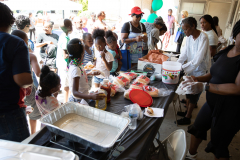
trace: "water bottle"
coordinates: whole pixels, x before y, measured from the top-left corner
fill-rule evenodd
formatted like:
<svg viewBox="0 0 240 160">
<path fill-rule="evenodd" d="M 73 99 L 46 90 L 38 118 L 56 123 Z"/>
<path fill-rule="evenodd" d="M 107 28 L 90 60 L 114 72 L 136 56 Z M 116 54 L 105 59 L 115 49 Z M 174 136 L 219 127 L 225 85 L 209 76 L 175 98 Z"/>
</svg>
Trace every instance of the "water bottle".
<svg viewBox="0 0 240 160">
<path fill-rule="evenodd" d="M 129 128 L 133 130 L 136 129 L 137 125 L 138 111 L 136 107 L 132 107 L 129 111 L 129 117 L 131 121 L 129 125 Z"/>
</svg>

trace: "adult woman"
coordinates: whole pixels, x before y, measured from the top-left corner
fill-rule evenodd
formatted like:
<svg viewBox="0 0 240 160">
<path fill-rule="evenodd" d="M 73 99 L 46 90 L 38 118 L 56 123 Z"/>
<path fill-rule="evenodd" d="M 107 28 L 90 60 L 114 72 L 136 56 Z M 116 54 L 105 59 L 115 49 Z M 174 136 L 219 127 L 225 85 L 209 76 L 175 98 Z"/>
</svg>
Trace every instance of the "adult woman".
<svg viewBox="0 0 240 160">
<path fill-rule="evenodd" d="M 101 11 L 97 16 L 98 19 L 96 21 L 94 25 L 95 30 L 97 28 L 102 29 L 106 31 L 108 30 L 108 28 L 105 22 L 102 21 L 105 19 L 106 15 L 104 11 Z"/>
<path fill-rule="evenodd" d="M 179 25 L 178 22 L 176 22 L 179 26 L 178 31 L 176 31 L 181 33 L 179 37 L 177 39 L 177 47 L 176 52 L 180 52 L 181 47 L 183 40 L 186 35 L 185 35 L 183 30 L 182 27 L 182 20 L 188 17 L 188 12 L 184 10 L 181 11 L 181 16 L 182 18 Z"/>
<path fill-rule="evenodd" d="M 210 15 L 205 15 L 200 18 L 200 22 L 202 30 L 208 35 L 210 51 L 211 57 L 212 57 L 216 54 L 217 50 L 218 40 L 217 32 L 214 24 L 213 19 Z M 213 64 L 213 59 L 211 60 L 212 62 L 212 66 Z"/>
<path fill-rule="evenodd" d="M 141 18 L 143 13 L 139 7 L 134 7 L 133 9 L 132 7 L 131 13 L 132 21 L 128 22 L 127 22 L 123 25 L 121 33 L 121 37 L 122 43 L 126 43 L 125 48 L 130 51 L 131 59 L 132 66 L 136 65 L 138 61 L 138 58 L 141 58 L 143 53 L 143 42 L 147 42 L 146 29 L 144 24 L 140 23 Z"/>
<path fill-rule="evenodd" d="M 219 18 L 216 16 L 214 16 L 213 19 L 214 24 L 217 31 L 217 33 L 218 37 L 222 36 L 222 30 L 219 26 Z"/>
<path fill-rule="evenodd" d="M 210 65 L 210 61 L 209 44 L 207 35 L 196 28 L 197 27 L 197 23 L 196 19 L 192 17 L 188 17 L 182 21 L 182 28 L 187 37 L 186 42 L 186 44 L 182 51 L 178 60 L 179 63 L 183 64 L 182 67 L 185 73 L 189 75 L 198 76 L 202 76 L 206 74 L 209 69 Z M 187 99 L 187 108 L 186 112 L 178 112 L 178 115 L 184 117 L 176 122 L 180 125 L 186 125 L 191 123 L 191 115 L 193 110 L 197 103 L 198 99 L 201 94 L 201 93 L 197 94 L 194 94 L 196 95 L 190 94 L 186 95 Z M 184 62 L 187 61 L 187 63 Z"/>
<path fill-rule="evenodd" d="M 158 51 L 157 43 L 158 43 L 160 39 L 159 35 L 160 37 L 160 29 L 163 27 L 164 23 L 164 22 L 161 16 L 157 18 L 154 21 L 154 23 L 150 23 L 146 22 L 144 24 L 146 28 L 147 35 L 148 37 L 147 48 L 143 50 L 152 50 L 157 49 Z"/>
<path fill-rule="evenodd" d="M 93 33 L 92 32 L 94 29 L 94 24 L 96 19 L 96 15 L 93 11 L 90 16 L 91 16 L 87 23 L 87 26 L 89 33 Z"/>
<path fill-rule="evenodd" d="M 228 147 L 236 133 L 240 130 L 240 123 L 238 123 L 240 119 L 239 112 L 240 114 L 240 109 L 239 105 L 240 99 L 240 36 L 240 20 L 235 25 L 233 29 L 233 36 L 236 41 L 235 45 L 228 46 L 227 48 L 219 52 L 215 63 L 211 68 L 210 73 L 203 76 L 197 77 L 192 77 L 196 82 L 189 82 L 190 80 L 186 81 L 187 83 L 187 88 L 192 88 L 191 91 L 196 94 L 204 90 L 207 91 L 206 96 L 207 102 L 203 106 L 200 111 L 193 125 L 189 126 L 188 131 L 191 135 L 191 140 L 190 147 L 188 155 L 190 157 L 195 157 L 197 153 L 197 149 L 202 140 L 206 140 L 207 136 L 207 131 L 211 128 L 211 139 L 205 151 L 207 152 L 211 152 L 215 155 L 215 159 L 228 160 L 229 158 L 229 154 Z M 208 82 L 204 86 L 202 82 Z"/>
</svg>

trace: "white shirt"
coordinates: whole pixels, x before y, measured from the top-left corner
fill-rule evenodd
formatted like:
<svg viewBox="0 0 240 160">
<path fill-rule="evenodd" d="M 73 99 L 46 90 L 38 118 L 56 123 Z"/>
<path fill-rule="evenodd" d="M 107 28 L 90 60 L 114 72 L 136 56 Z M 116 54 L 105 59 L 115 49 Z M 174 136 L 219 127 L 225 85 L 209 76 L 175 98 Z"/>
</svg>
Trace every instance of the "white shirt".
<svg viewBox="0 0 240 160">
<path fill-rule="evenodd" d="M 210 69 L 210 51 L 208 38 L 206 34 L 202 32 L 201 32 L 199 36 L 195 41 L 192 36 L 187 37 L 186 40 L 186 44 L 183 49 L 178 60 L 179 63 L 183 64 L 182 67 L 184 70 L 188 75 L 199 76 L 205 75 Z M 187 61 L 187 62 L 185 65 L 184 62 Z"/>
<path fill-rule="evenodd" d="M 70 90 L 72 95 L 73 95 L 72 91 L 73 87 L 73 78 L 78 77 L 80 77 L 79 85 L 78 90 L 79 92 L 84 94 L 88 94 L 89 89 L 87 76 L 85 71 L 83 67 L 82 68 L 82 65 L 80 70 L 80 67 L 79 67 L 75 65 L 69 65 L 68 75 L 69 85 Z M 83 74 L 82 76 L 81 68 L 82 69 L 83 73 Z M 80 98 L 75 97 L 75 98 L 80 99 Z"/>
<path fill-rule="evenodd" d="M 77 39 L 83 40 L 83 34 L 86 32 L 82 29 L 78 29 L 74 28 L 72 33 L 70 34 L 69 35 L 70 39 L 79 38 Z"/>
<path fill-rule="evenodd" d="M 211 31 L 203 31 L 207 34 L 209 41 L 209 46 L 217 46 L 218 44 L 218 37 L 214 30 L 209 30 Z"/>
<path fill-rule="evenodd" d="M 97 69 L 103 72 L 105 76 L 105 77 L 101 75 L 95 77 L 103 79 L 106 78 L 108 78 L 110 74 L 110 72 L 106 67 L 104 62 L 101 57 L 101 53 L 96 49 L 96 51 L 95 56 L 97 60 L 96 61 L 96 69 Z M 105 52 L 105 57 L 107 62 L 113 62 L 114 60 L 114 58 L 112 54 L 108 52 Z"/>
</svg>

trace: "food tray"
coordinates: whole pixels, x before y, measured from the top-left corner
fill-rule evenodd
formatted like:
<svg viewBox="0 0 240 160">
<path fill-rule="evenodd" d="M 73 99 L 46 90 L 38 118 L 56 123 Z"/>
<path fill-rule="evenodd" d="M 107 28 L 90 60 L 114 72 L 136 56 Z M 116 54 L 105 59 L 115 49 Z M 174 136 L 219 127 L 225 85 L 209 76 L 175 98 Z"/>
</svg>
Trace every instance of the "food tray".
<svg viewBox="0 0 240 160">
<path fill-rule="evenodd" d="M 0 140 L 0 159 L 3 160 L 28 160 L 77 160 L 79 159 L 77 155 L 70 151 L 66 151 L 58 149 L 54 149 L 52 148 L 39 146 L 35 145 L 27 144 L 23 144 L 16 142 L 8 141 L 4 140 Z"/>
<path fill-rule="evenodd" d="M 82 144 L 86 146 L 91 148 L 96 151 L 106 152 L 111 149 L 120 136 L 128 125 L 130 121 L 129 119 L 120 116 L 109 112 L 104 111 L 88 106 L 77 103 L 70 102 L 64 104 L 59 108 L 41 118 L 40 120 L 43 124 L 47 125 L 47 127 L 50 131 L 54 133 L 62 136 L 71 140 Z"/>
</svg>

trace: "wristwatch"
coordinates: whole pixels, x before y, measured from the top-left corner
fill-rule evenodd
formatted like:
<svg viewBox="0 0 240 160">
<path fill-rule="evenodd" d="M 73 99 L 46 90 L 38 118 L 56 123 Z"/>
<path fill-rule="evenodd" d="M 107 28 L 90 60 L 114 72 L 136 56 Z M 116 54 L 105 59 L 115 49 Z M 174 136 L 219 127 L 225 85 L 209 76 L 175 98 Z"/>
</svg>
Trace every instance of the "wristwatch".
<svg viewBox="0 0 240 160">
<path fill-rule="evenodd" d="M 209 87 L 209 83 L 208 82 L 205 86 L 205 91 L 209 91 L 210 85 Z"/>
</svg>

